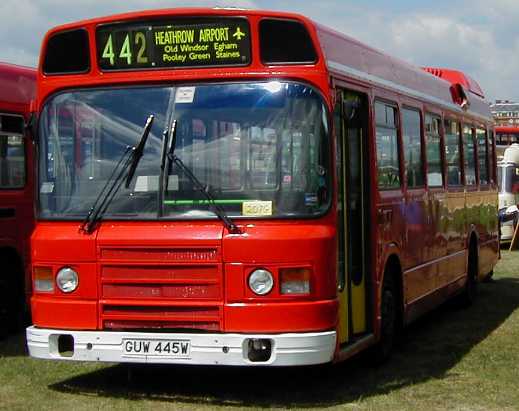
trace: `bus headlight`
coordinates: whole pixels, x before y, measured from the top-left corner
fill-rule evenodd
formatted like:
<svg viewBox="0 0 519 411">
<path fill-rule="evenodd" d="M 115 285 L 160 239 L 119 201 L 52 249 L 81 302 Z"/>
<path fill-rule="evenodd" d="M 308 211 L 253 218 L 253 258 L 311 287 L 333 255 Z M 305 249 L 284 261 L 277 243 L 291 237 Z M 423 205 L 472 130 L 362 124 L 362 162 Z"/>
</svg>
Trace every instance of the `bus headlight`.
<svg viewBox="0 0 519 411">
<path fill-rule="evenodd" d="M 271 273 L 264 269 L 257 269 L 251 273 L 248 280 L 248 284 L 250 288 L 255 294 L 260 295 L 266 295 L 273 289 L 274 281 Z"/>
<path fill-rule="evenodd" d="M 76 290 L 78 286 L 79 280 L 77 272 L 70 268 L 66 267 L 61 269 L 60 269 L 56 277 L 56 283 L 58 287 L 62 292 L 66 293 L 70 293 Z"/>
</svg>

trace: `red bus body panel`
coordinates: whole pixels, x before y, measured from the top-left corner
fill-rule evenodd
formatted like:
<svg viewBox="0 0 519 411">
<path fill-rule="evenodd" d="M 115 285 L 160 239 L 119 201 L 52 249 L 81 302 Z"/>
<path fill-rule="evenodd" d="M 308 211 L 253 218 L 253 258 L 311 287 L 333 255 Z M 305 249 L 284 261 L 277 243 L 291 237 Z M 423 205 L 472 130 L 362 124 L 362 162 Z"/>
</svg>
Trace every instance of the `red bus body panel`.
<svg viewBox="0 0 519 411">
<path fill-rule="evenodd" d="M 25 283 L 27 296 L 30 295 L 31 274 L 29 269 L 30 255 L 30 235 L 34 227 L 34 157 L 32 140 L 25 136 L 25 184 L 23 188 L 9 189 L 0 190 L 0 210 L 12 210 L 7 218 L 0 218 L 0 248 L 13 251 L 22 263 L 25 270 Z M 0 63 L 0 113 L 18 115 L 22 116 L 26 122 L 29 118 L 30 104 L 34 100 L 36 88 L 36 69 L 3 63 Z"/>
</svg>

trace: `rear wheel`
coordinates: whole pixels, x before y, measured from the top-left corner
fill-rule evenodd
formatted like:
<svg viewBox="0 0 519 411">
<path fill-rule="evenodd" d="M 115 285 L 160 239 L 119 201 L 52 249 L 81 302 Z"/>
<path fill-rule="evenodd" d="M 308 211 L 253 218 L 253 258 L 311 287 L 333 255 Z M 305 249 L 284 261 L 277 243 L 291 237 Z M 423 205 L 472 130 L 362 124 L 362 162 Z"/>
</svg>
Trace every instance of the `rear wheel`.
<svg viewBox="0 0 519 411">
<path fill-rule="evenodd" d="M 464 290 L 459 297 L 459 300 L 462 305 L 467 307 L 473 304 L 477 298 L 478 286 L 477 278 L 478 272 L 478 261 L 477 248 L 475 243 L 471 243 L 468 260 L 467 278 Z"/>
<path fill-rule="evenodd" d="M 488 282 L 492 282 L 493 280 L 494 271 L 492 270 L 484 277 L 483 282 L 488 283 Z"/>
</svg>

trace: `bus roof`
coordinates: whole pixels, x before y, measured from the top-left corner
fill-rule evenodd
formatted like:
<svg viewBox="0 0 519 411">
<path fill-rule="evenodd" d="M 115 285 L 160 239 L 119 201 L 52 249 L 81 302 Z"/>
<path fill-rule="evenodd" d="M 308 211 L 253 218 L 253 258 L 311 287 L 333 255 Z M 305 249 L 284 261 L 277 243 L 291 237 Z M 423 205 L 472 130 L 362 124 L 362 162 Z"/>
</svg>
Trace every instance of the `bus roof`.
<svg viewBox="0 0 519 411">
<path fill-rule="evenodd" d="M 495 127 L 495 131 L 496 133 L 509 134 L 519 134 L 519 126 L 497 126 Z"/>
<path fill-rule="evenodd" d="M 482 90 L 473 79 L 459 71 L 446 69 L 420 68 L 367 45 L 342 33 L 319 24 L 316 24 L 320 41 L 330 70 L 337 73 L 353 77 L 363 82 L 376 85 L 434 104 L 438 104 L 446 108 L 462 113 L 466 111 L 487 121 L 491 121 L 491 115 L 489 103 L 485 101 Z M 469 103 L 465 109 L 456 101 L 460 87 Z"/>
<path fill-rule="evenodd" d="M 0 110 L 12 112 L 24 112 L 28 110 L 30 102 L 35 96 L 36 69 L 27 67 L 0 62 Z"/>
<path fill-rule="evenodd" d="M 124 22 L 149 21 L 167 16 L 222 17 L 228 16 L 245 17 L 257 21 L 263 17 L 298 20 L 306 26 L 312 39 L 315 43 L 319 59 L 315 65 L 318 69 L 333 75 L 352 78 L 365 84 L 378 86 L 463 114 L 467 112 L 483 121 L 491 121 L 491 115 L 488 103 L 484 100 L 482 91 L 474 80 L 460 72 L 444 69 L 439 74 L 412 65 L 366 45 L 348 36 L 326 27 L 296 13 L 232 8 L 175 8 L 143 11 L 120 14 L 81 21 L 56 27 L 48 32 L 44 44 L 57 32 L 86 27 L 91 36 L 95 36 L 95 27 L 103 24 Z M 154 70 L 155 81 L 163 76 L 166 70 Z M 123 80 L 124 76 L 117 77 L 117 73 L 109 73 L 114 82 Z M 43 64 L 45 49 L 44 45 L 40 59 L 40 71 Z M 284 67 L 286 73 L 294 72 L 294 65 Z M 254 69 L 268 70 L 268 66 L 254 65 Z M 143 73 L 140 77 L 141 81 L 152 80 Z M 275 71 L 280 75 L 284 72 L 278 64 Z M 251 34 L 255 34 L 257 30 L 251 27 Z M 89 81 L 86 74 L 85 81 Z M 104 76 L 106 81 L 108 76 Z"/>
</svg>

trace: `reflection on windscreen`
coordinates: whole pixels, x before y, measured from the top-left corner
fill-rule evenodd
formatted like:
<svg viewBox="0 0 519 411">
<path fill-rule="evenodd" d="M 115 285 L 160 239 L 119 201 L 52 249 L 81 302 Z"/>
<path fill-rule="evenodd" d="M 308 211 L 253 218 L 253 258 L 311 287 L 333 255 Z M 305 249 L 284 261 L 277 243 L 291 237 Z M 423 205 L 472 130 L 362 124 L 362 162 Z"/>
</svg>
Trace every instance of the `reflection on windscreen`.
<svg viewBox="0 0 519 411">
<path fill-rule="evenodd" d="M 177 134 L 176 153 L 202 183 L 209 185 L 214 196 L 231 216 L 278 216 L 311 215 L 322 213 L 329 205 L 329 162 L 326 113 L 320 96 L 311 88 L 302 84 L 272 82 L 248 84 L 218 84 L 187 87 L 150 87 L 77 91 L 58 94 L 45 106 L 40 123 L 40 200 L 41 218 L 80 218 L 86 215 L 126 148 L 137 144 L 148 115 L 153 114 L 155 119 L 142 159 L 129 189 L 120 189 L 104 218 L 158 218 L 158 193 L 163 132 L 173 120 L 177 120 Z M 165 217 L 176 218 L 214 216 L 205 198 L 181 171 L 173 167 L 169 170 L 168 189 L 162 205 Z"/>
</svg>

